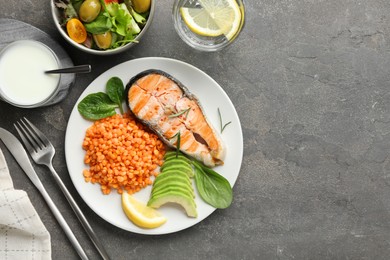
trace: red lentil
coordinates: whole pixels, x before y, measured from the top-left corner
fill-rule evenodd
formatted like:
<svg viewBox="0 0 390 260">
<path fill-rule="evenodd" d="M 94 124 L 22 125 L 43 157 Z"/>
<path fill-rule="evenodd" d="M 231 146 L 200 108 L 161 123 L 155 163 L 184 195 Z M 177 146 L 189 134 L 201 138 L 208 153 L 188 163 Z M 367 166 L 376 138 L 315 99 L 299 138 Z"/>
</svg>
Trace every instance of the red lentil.
<svg viewBox="0 0 390 260">
<path fill-rule="evenodd" d="M 119 114 L 96 121 L 92 126 L 88 128 L 82 146 L 86 153 L 83 161 L 90 167 L 83 171 L 85 182 L 100 183 L 103 194 L 109 194 L 113 188 L 120 194 L 125 190 L 130 194 L 134 193 L 147 186 L 152 184 L 150 177 L 157 175 L 156 168 L 162 164 L 165 151 L 165 147 L 162 141 L 160 141 L 157 135 L 148 131 L 147 127 L 136 121 L 133 117 L 128 114 L 120 115 Z"/>
</svg>

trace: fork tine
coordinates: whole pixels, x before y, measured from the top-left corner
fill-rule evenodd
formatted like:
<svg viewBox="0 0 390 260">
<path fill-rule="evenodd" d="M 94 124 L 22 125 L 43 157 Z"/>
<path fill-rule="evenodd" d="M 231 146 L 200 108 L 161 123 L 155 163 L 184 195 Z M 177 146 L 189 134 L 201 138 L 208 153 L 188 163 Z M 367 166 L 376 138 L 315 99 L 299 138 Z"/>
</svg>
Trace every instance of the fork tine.
<svg viewBox="0 0 390 260">
<path fill-rule="evenodd" d="M 26 148 L 30 154 L 36 153 L 37 152 L 36 147 L 35 149 L 31 143 L 30 139 L 29 139 L 27 134 L 24 129 L 18 121 L 16 125 L 15 123 L 14 126 L 16 129 Z"/>
<path fill-rule="evenodd" d="M 26 118 L 24 116 L 23 118 L 30 128 L 29 130 L 30 132 L 32 134 L 36 136 L 44 145 L 45 146 L 52 146 L 52 145 L 48 139 L 43 132 L 42 132 Z M 30 129 L 31 129 L 34 131 L 32 131 Z"/>
<path fill-rule="evenodd" d="M 30 142 L 31 145 L 37 150 L 42 149 L 44 148 L 44 144 L 42 142 L 32 130 L 27 126 L 25 122 L 21 119 L 19 123 L 19 126 L 21 126 L 24 133 L 26 137 Z"/>
</svg>

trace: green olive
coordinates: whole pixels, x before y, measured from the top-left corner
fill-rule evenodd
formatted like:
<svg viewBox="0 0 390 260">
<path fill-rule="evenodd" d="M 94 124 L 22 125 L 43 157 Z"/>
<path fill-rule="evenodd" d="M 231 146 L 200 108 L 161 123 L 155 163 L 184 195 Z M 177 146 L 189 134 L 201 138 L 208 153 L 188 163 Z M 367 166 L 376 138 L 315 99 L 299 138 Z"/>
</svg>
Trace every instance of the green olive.
<svg viewBox="0 0 390 260">
<path fill-rule="evenodd" d="M 112 39 L 112 35 L 110 31 L 108 31 L 102 34 L 94 34 L 93 37 L 94 41 L 99 48 L 102 49 L 106 49 L 110 47 L 111 45 Z"/>
<path fill-rule="evenodd" d="M 151 0 L 134 0 L 130 1 L 132 2 L 134 10 L 139 13 L 143 13 L 149 10 L 151 5 Z"/>
<path fill-rule="evenodd" d="M 99 14 L 101 10 L 101 4 L 99 0 L 85 0 L 81 5 L 79 11 L 79 16 L 82 21 L 86 22 L 90 22 L 94 20 Z"/>
</svg>

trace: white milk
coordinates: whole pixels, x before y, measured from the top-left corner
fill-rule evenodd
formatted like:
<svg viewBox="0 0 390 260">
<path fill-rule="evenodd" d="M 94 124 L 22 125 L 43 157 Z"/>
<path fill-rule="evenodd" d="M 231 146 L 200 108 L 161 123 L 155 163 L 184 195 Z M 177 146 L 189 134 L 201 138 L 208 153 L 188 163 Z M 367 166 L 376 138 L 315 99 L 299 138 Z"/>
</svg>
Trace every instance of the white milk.
<svg viewBox="0 0 390 260">
<path fill-rule="evenodd" d="M 0 57 L 0 95 L 7 101 L 16 105 L 25 106 L 31 106 L 43 102 L 54 93 L 57 88 L 60 78 L 60 74 L 45 74 L 44 71 L 59 68 L 57 60 L 51 50 L 47 47 L 39 42 L 26 40 L 17 41 L 5 48 Z"/>
</svg>

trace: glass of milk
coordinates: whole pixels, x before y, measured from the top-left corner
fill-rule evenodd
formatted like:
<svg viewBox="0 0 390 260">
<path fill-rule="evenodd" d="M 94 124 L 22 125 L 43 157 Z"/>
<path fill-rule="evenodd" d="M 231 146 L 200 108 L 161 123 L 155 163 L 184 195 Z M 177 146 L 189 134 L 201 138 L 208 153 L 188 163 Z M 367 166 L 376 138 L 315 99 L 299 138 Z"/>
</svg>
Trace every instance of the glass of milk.
<svg viewBox="0 0 390 260">
<path fill-rule="evenodd" d="M 55 53 L 47 46 L 40 42 L 32 40 L 18 40 L 6 46 L 0 53 L 0 98 L 5 101 L 17 107 L 28 108 L 39 107 L 44 105 L 57 95 L 60 85 L 60 74 L 44 74 L 45 70 L 59 69 L 59 61 Z"/>
</svg>

